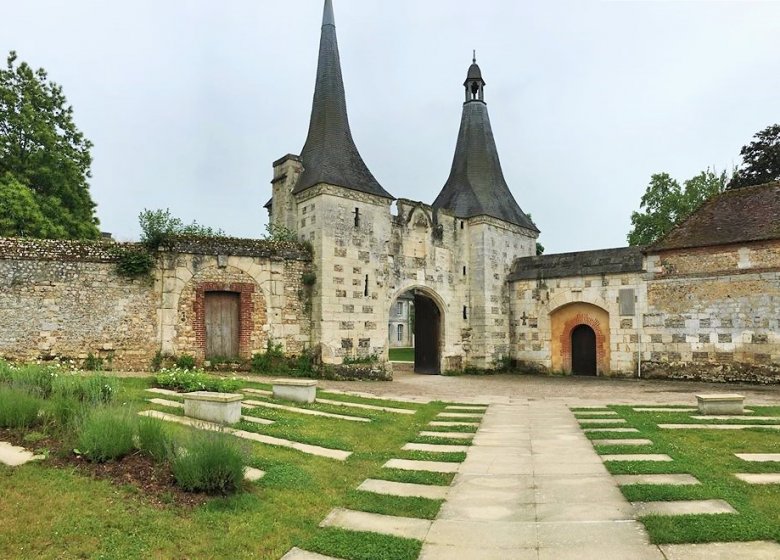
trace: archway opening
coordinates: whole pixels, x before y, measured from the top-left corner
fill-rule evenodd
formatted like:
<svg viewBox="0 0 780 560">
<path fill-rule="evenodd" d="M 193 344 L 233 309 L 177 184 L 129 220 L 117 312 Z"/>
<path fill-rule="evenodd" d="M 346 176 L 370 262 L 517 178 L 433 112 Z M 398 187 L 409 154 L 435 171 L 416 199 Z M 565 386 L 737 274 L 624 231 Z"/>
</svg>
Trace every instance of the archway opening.
<svg viewBox="0 0 780 560">
<path fill-rule="evenodd" d="M 572 374 L 582 376 L 597 376 L 597 358 L 596 335 L 595 331 L 588 325 L 582 324 L 573 329 L 571 335 L 572 367 Z"/>
<path fill-rule="evenodd" d="M 439 306 L 433 298 L 420 289 L 412 289 L 400 294 L 391 307 L 388 325 L 390 356 L 391 361 L 413 363 L 414 373 L 437 375 L 441 373 L 442 329 L 442 314 Z"/>
</svg>

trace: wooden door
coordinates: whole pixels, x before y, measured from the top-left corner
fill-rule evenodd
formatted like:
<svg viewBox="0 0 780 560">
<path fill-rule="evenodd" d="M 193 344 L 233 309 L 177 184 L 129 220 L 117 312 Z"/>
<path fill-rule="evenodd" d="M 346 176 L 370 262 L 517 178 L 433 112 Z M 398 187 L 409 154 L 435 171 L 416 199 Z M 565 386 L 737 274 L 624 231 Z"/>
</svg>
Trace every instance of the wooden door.
<svg viewBox="0 0 780 560">
<path fill-rule="evenodd" d="M 586 325 L 581 325 L 572 330 L 572 339 L 571 343 L 572 351 L 572 371 L 575 375 L 592 376 L 597 376 L 597 364 L 596 335 L 592 328 Z"/>
<path fill-rule="evenodd" d="M 231 292 L 206 292 L 205 297 L 206 354 L 206 359 L 217 358 L 226 358 L 233 359 L 239 357 L 239 338 L 240 332 L 239 312 L 240 294 Z"/>
<path fill-rule="evenodd" d="M 415 372 L 429 374 L 440 374 L 440 347 L 441 315 L 437 305 L 429 298 L 416 293 L 415 298 Z"/>
</svg>

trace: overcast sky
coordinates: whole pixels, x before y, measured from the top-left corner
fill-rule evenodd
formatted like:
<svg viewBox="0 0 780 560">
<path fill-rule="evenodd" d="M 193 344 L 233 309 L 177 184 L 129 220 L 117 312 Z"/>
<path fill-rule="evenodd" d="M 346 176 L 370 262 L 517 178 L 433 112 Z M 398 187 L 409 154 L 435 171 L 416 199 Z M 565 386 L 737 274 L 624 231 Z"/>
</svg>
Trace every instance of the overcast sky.
<svg viewBox="0 0 780 560">
<path fill-rule="evenodd" d="M 534 216 L 548 253 L 622 246 L 651 173 L 666 171 L 683 180 L 710 166 L 722 170 L 739 162 L 739 150 L 757 131 L 780 120 L 780 2 L 433 0 L 334 0 L 351 127 L 361 155 L 381 184 L 394 196 L 432 202 L 448 177 L 460 119 L 465 75 L 474 48 L 487 83 L 486 98 L 506 178 L 521 208 Z M 95 143 L 92 189 L 102 229 L 125 241 L 139 236 L 137 214 L 145 208 L 169 208 L 176 216 L 220 228 L 235 236 L 258 237 L 264 233 L 267 216 L 262 206 L 270 196 L 271 162 L 287 153 L 299 153 L 306 138 L 317 58 L 323 0 L 134 0 L 130 3 L 95 0 L 1 0 L 0 51 L 17 50 L 20 59 L 47 70 L 74 106 L 77 126 Z"/>
</svg>

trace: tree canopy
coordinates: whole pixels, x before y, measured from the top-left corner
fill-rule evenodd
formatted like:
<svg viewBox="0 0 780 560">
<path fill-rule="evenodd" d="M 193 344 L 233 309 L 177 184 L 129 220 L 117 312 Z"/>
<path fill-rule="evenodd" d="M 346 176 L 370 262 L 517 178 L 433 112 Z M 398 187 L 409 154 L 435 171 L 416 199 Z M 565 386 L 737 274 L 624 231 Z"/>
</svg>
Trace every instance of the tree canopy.
<svg viewBox="0 0 780 560">
<path fill-rule="evenodd" d="M 16 52 L 10 52 L 5 69 L 0 69 L 0 187 L 2 198 L 3 217 L 0 221 L 0 235 L 18 235 L 53 238 L 95 239 L 100 236 L 94 203 L 90 197 L 88 181 L 92 159 L 90 153 L 92 145 L 77 128 L 73 120 L 73 110 L 68 104 L 60 86 L 50 81 L 44 69 L 34 70 L 25 62 L 17 63 Z"/>
<path fill-rule="evenodd" d="M 719 174 L 709 169 L 688 180 L 682 185 L 665 172 L 653 175 L 640 204 L 641 212 L 634 212 L 631 217 L 632 229 L 628 235 L 628 243 L 632 246 L 640 246 L 649 245 L 657 241 L 678 224 L 688 217 L 705 202 L 725 189 L 728 178 L 726 171 Z"/>
<path fill-rule="evenodd" d="M 756 134 L 753 141 L 741 149 L 742 163 L 738 168 L 728 186 L 731 189 L 763 184 L 771 181 L 780 180 L 780 124 L 774 124 Z"/>
</svg>

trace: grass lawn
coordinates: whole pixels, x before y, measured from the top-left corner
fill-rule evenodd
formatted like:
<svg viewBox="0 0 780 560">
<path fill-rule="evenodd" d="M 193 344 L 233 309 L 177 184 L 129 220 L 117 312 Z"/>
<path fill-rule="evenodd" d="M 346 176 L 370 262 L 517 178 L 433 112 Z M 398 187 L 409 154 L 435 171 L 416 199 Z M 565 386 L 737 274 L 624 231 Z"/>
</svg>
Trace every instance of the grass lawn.
<svg viewBox="0 0 780 560">
<path fill-rule="evenodd" d="M 386 514 L 430 518 L 436 515 L 442 502 L 416 498 L 393 498 L 355 490 L 367 477 L 448 486 L 454 475 L 400 471 L 380 468 L 387 460 L 396 457 L 417 457 L 418 453 L 400 451 L 403 444 L 418 439 L 416 434 L 444 408 L 445 402 L 425 405 L 379 401 L 386 406 L 416 409 L 414 416 L 327 405 L 309 405 L 311 409 L 370 418 L 372 423 L 359 423 L 260 408 L 248 413 L 276 421 L 270 426 L 242 423 L 240 429 L 354 452 L 345 462 L 313 456 L 293 450 L 246 442 L 251 457 L 249 465 L 266 471 L 265 477 L 233 497 L 211 499 L 199 506 L 151 503 L 136 486 L 123 486 L 87 476 L 71 468 L 54 468 L 44 461 L 15 468 L 0 466 L 0 517 L 4 523 L 0 536 L 0 558 L 232 558 L 279 559 L 293 546 L 349 560 L 416 560 L 422 543 L 413 540 L 317 527 L 334 506 Z M 150 379 L 122 379 L 120 400 L 136 410 L 155 409 L 174 414 L 183 412 L 146 403 L 145 399 L 158 396 L 143 391 L 153 385 Z M 373 404 L 377 401 L 321 392 L 321 397 Z M 449 454 L 443 460 L 460 461 L 464 454 Z M 182 426 L 171 426 L 174 431 L 190 430 Z M 269 388 L 260 384 L 245 384 L 257 388 Z"/>
<path fill-rule="evenodd" d="M 415 358 L 415 348 L 389 348 L 389 360 L 397 362 L 414 362 Z"/>
<path fill-rule="evenodd" d="M 615 462 L 607 464 L 608 471 L 617 474 L 690 473 L 702 483 L 694 486 L 636 485 L 622 487 L 622 492 L 629 501 L 661 501 L 716 499 L 725 500 L 737 510 L 738 514 L 665 516 L 651 516 L 642 519 L 654 543 L 685 543 L 768 540 L 780 541 L 780 485 L 751 485 L 736 479 L 735 473 L 780 472 L 780 463 L 749 463 L 736 458 L 734 453 L 780 453 L 780 433 L 774 430 L 751 429 L 747 430 L 661 430 L 656 425 L 660 423 L 693 423 L 689 413 L 663 412 L 634 412 L 630 406 L 611 406 L 628 423 L 619 427 L 636 427 L 641 433 L 587 433 L 590 439 L 651 439 L 654 445 L 637 447 L 621 446 L 597 446 L 597 452 L 601 454 L 624 453 L 664 453 L 673 458 L 674 462 Z M 756 416 L 780 416 L 780 407 L 757 407 L 752 407 Z"/>
</svg>

